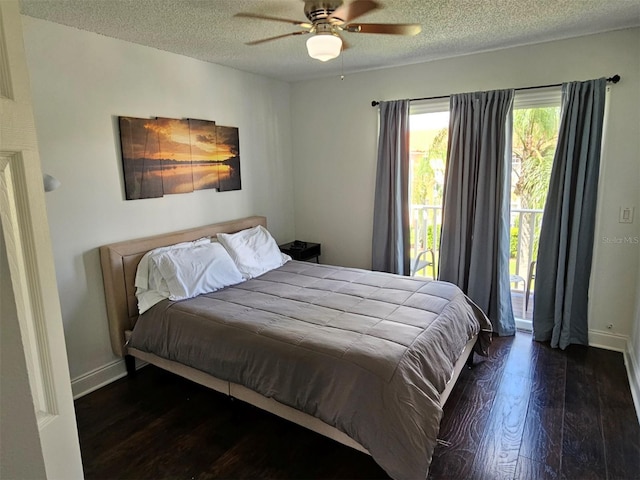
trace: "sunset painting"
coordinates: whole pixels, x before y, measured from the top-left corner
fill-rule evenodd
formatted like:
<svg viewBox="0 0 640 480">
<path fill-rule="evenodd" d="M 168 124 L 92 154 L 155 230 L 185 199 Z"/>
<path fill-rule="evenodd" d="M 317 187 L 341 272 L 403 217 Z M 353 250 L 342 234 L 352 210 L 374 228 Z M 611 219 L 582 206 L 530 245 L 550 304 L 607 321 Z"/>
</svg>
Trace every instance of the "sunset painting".
<svg viewBox="0 0 640 480">
<path fill-rule="evenodd" d="M 120 134 L 125 185 L 126 200 L 161 197 L 165 194 L 186 193 L 206 189 L 216 189 L 220 191 L 241 190 L 240 175 L 239 137 L 237 128 L 217 126 L 213 121 L 190 119 L 183 120 L 166 118 L 146 119 L 127 117 L 119 117 Z"/>
</svg>

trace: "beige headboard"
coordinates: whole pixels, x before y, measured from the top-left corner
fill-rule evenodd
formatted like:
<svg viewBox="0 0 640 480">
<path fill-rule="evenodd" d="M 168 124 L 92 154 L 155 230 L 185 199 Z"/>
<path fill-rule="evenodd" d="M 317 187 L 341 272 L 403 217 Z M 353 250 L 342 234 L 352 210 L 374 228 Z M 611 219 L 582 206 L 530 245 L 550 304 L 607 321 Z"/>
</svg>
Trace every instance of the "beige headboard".
<svg viewBox="0 0 640 480">
<path fill-rule="evenodd" d="M 266 218 L 261 216 L 254 216 L 245 218 L 166 234 L 120 242 L 100 247 L 100 256 L 103 275 L 106 304 L 112 348 L 115 354 L 122 357 L 126 354 L 125 339 L 125 331 L 133 328 L 138 316 L 137 302 L 134 285 L 137 266 L 140 260 L 146 252 L 155 248 L 198 239 L 207 236 L 212 236 L 218 233 L 232 233 L 259 225 L 266 226 Z"/>
</svg>

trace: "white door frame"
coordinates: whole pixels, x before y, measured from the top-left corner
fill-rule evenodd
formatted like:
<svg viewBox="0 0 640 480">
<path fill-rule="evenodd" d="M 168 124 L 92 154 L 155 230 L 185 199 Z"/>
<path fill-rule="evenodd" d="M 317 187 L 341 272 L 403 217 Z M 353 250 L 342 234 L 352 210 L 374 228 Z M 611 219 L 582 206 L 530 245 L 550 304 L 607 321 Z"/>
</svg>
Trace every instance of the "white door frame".
<svg viewBox="0 0 640 480">
<path fill-rule="evenodd" d="M 45 203 L 41 166 L 38 151 L 22 33 L 22 23 L 17 0 L 0 0 L 0 217 L 5 250 L 2 254 L 8 265 L 8 276 L 3 274 L 1 286 L 12 290 L 19 327 L 20 338 L 2 338 L 2 345 L 9 341 L 22 345 L 27 375 L 23 380 L 28 383 L 34 410 L 41 451 L 32 454 L 43 459 L 47 479 L 77 479 L 83 476 L 59 299 Z M 12 438 L 11 426 L 2 425 L 2 440 L 9 443 Z M 5 418 L 14 406 L 2 404 L 2 414 Z M 17 475 L 22 465 L 13 465 L 11 471 Z M 7 451 L 8 446 L 0 446 L 0 451 Z M 24 465 L 25 472 L 30 471 L 28 465 Z"/>
</svg>

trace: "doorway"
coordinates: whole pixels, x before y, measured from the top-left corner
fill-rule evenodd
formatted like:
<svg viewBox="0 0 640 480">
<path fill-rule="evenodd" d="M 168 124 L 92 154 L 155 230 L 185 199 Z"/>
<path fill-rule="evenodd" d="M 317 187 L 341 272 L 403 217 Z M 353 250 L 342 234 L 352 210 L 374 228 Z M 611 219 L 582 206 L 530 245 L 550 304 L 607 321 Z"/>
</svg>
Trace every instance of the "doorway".
<svg viewBox="0 0 640 480">
<path fill-rule="evenodd" d="M 560 122 L 560 88 L 515 93 L 512 120 L 512 150 L 509 272 L 512 304 L 517 327 L 526 330 L 532 330 L 533 307 L 535 291 L 535 271 L 540 231 Z M 440 100 L 412 105 L 410 120 L 410 218 L 411 274 L 437 279 L 444 182 L 447 154 L 449 118 L 449 102 Z"/>
</svg>

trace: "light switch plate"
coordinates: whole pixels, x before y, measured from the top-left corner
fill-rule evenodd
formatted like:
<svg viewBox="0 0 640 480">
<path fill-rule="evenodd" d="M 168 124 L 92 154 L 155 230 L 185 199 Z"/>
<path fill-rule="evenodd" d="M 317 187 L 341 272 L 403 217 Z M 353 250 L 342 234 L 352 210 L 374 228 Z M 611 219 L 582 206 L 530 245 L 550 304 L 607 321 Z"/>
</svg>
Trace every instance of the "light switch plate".
<svg viewBox="0 0 640 480">
<path fill-rule="evenodd" d="M 634 215 L 634 207 L 620 207 L 619 219 L 619 223 L 633 223 Z"/>
</svg>

